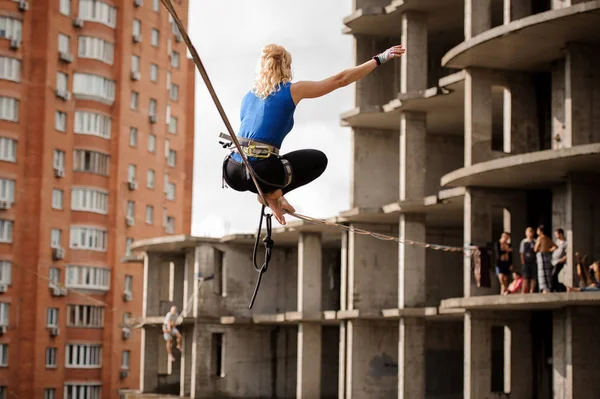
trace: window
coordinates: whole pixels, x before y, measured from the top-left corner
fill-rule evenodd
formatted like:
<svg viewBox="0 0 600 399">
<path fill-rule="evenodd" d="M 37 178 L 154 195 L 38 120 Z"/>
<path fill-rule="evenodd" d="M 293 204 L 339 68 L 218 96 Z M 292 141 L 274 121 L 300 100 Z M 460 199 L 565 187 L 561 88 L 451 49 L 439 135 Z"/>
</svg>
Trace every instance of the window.
<svg viewBox="0 0 600 399">
<path fill-rule="evenodd" d="M 82 249 L 105 252 L 107 245 L 107 231 L 103 229 L 91 227 L 71 227 L 70 236 L 70 248 L 77 249 Z"/>
<path fill-rule="evenodd" d="M 130 164 L 128 167 L 128 180 L 129 182 L 134 181 L 136 181 L 136 165 L 134 165 Z"/>
<path fill-rule="evenodd" d="M 135 202 L 130 200 L 128 202 L 127 200 L 126 216 L 132 218 L 136 217 L 135 216 Z"/>
<path fill-rule="evenodd" d="M 11 306 L 7 303 L 0 303 L 0 325 L 3 326 L 8 326 L 9 322 L 9 306 Z"/>
<path fill-rule="evenodd" d="M 97 368 L 101 367 L 102 346 L 98 344 L 66 344 L 66 368 Z"/>
<path fill-rule="evenodd" d="M 215 294 L 225 297 L 226 295 L 226 278 L 224 265 L 223 261 L 224 257 L 224 252 L 214 248 L 213 250 L 214 266 L 215 264 L 214 275 L 214 279 L 215 281 L 213 286 Z"/>
<path fill-rule="evenodd" d="M 153 11 L 159 12 L 160 6 L 160 0 L 152 0 L 153 2 Z"/>
<path fill-rule="evenodd" d="M 154 99 L 150 99 L 149 104 L 149 115 L 156 115 L 157 111 L 157 101 Z"/>
<path fill-rule="evenodd" d="M 85 21 L 98 22 L 106 25 L 112 28 L 116 27 L 116 8 L 98 0 L 80 0 L 79 5 L 79 17 Z"/>
<path fill-rule="evenodd" d="M 130 275 L 126 275 L 125 278 L 125 285 L 124 292 L 127 293 L 132 294 L 133 292 L 133 277 Z"/>
<path fill-rule="evenodd" d="M 0 99 L 0 119 L 9 121 L 18 122 L 18 112 L 19 102 L 16 98 L 5 97 L 1 96 Z"/>
<path fill-rule="evenodd" d="M 130 128 L 129 139 L 129 145 L 132 147 L 137 147 L 138 137 L 138 132 L 137 128 L 132 127 Z"/>
<path fill-rule="evenodd" d="M 49 327 L 57 327 L 59 322 L 58 317 L 59 308 L 48 308 L 47 311 L 46 326 Z"/>
<path fill-rule="evenodd" d="M 75 211 L 83 211 L 101 214 L 107 214 L 108 210 L 108 192 L 99 189 L 79 187 L 74 187 L 72 191 L 71 209 Z"/>
<path fill-rule="evenodd" d="M 74 150 L 74 171 L 81 172 L 87 172 L 104 176 L 108 176 L 110 163 L 109 160 L 109 155 L 92 151 L 84 150 Z"/>
<path fill-rule="evenodd" d="M 0 38 L 12 40 L 14 39 L 19 40 L 21 39 L 22 29 L 22 23 L 18 20 L 10 17 L 2 16 L 0 19 Z"/>
<path fill-rule="evenodd" d="M 167 183 L 165 191 L 166 195 L 166 198 L 169 200 L 175 200 L 176 185 L 173 183 Z"/>
<path fill-rule="evenodd" d="M 178 122 L 177 118 L 171 116 L 169 122 L 169 133 L 174 134 L 178 133 L 177 132 L 177 122 Z"/>
<path fill-rule="evenodd" d="M 62 210 L 63 208 L 63 196 L 64 194 L 62 190 L 58 189 L 53 189 L 52 194 L 52 208 Z"/>
<path fill-rule="evenodd" d="M 155 47 L 158 47 L 159 43 L 159 32 L 157 29 L 153 28 L 151 32 L 151 45 Z"/>
<path fill-rule="evenodd" d="M 166 78 L 166 86 L 167 90 L 170 90 L 171 86 L 171 72 L 169 71 L 167 71 Z"/>
<path fill-rule="evenodd" d="M 178 98 L 179 86 L 175 84 L 171 84 L 169 90 L 169 94 L 171 102 L 172 101 L 178 101 Z"/>
<path fill-rule="evenodd" d="M 0 219 L 0 242 L 5 243 L 11 243 L 12 241 L 13 223 L 13 221 L 2 219 Z"/>
<path fill-rule="evenodd" d="M 130 109 L 133 110 L 137 110 L 139 105 L 139 93 L 132 91 L 131 94 L 130 105 Z"/>
<path fill-rule="evenodd" d="M 149 153 L 154 153 L 156 149 L 156 136 L 153 134 L 149 134 L 148 137 L 148 146 L 147 148 Z"/>
<path fill-rule="evenodd" d="M 132 62 L 131 67 L 132 72 L 140 72 L 140 57 L 136 55 L 132 55 Z"/>
<path fill-rule="evenodd" d="M 3 367 L 7 367 L 8 365 L 8 344 L 1 344 L 0 347 L 0 366 Z"/>
<path fill-rule="evenodd" d="M 122 352 L 122 360 L 121 369 L 125 370 L 129 369 L 130 361 L 130 351 L 126 350 Z"/>
<path fill-rule="evenodd" d="M 60 284 L 60 269 L 51 267 L 50 269 L 49 267 L 49 286 L 59 286 Z"/>
<path fill-rule="evenodd" d="M 53 229 L 55 228 L 51 229 L 51 235 L 50 244 L 51 248 L 59 248 L 61 247 L 62 239 L 62 231 L 59 229 Z"/>
<path fill-rule="evenodd" d="M 224 333 L 212 333 L 212 354 L 211 358 L 212 362 L 212 373 L 213 375 L 221 378 L 225 377 L 224 362 L 225 349 L 224 342 Z"/>
<path fill-rule="evenodd" d="M 176 165 L 176 151 L 172 150 L 169 150 L 168 155 L 168 165 L 171 167 L 175 167 Z"/>
<path fill-rule="evenodd" d="M 123 324 L 125 325 L 129 325 L 130 320 L 132 316 L 131 317 L 131 313 L 125 312 L 123 315 Z"/>
<path fill-rule="evenodd" d="M 75 121 L 74 132 L 77 134 L 83 134 L 96 136 L 109 139 L 111 135 L 111 120 L 110 116 L 105 115 L 89 111 L 75 111 Z"/>
<path fill-rule="evenodd" d="M 61 150 L 54 150 L 53 157 L 53 166 L 55 169 L 64 170 L 65 164 L 65 152 Z"/>
<path fill-rule="evenodd" d="M 100 290 L 104 291 L 109 289 L 110 285 L 110 269 L 99 267 L 72 265 L 68 265 L 66 272 L 66 287 L 73 288 L 95 290 Z"/>
<path fill-rule="evenodd" d="M 61 72 L 57 72 L 56 79 L 56 90 L 66 92 L 68 88 L 68 78 L 67 74 Z"/>
<path fill-rule="evenodd" d="M 0 283 L 9 285 L 12 283 L 11 272 L 12 264 L 11 262 L 6 260 L 2 260 L 1 262 L 0 260 Z"/>
<path fill-rule="evenodd" d="M 155 174 L 154 170 L 151 170 L 151 169 L 147 171 L 147 188 L 149 188 L 153 189 L 155 186 Z"/>
<path fill-rule="evenodd" d="M 0 59 L 0 79 L 11 80 L 9 81 L 20 82 L 20 70 L 21 64 L 20 60 L 13 58 L 1 56 Z"/>
<path fill-rule="evenodd" d="M 153 224 L 154 219 L 153 214 L 154 216 L 154 210 L 153 206 L 149 206 L 149 204 L 146 208 L 146 224 Z"/>
<path fill-rule="evenodd" d="M 104 324 L 104 308 L 99 306 L 83 305 L 67 305 L 67 326 L 71 327 L 86 328 L 102 328 Z"/>
<path fill-rule="evenodd" d="M 65 383 L 65 392 L 64 397 L 68 399 L 101 399 L 101 383 L 90 383 L 86 384 L 82 383 Z"/>
<path fill-rule="evenodd" d="M 174 232 L 175 225 L 175 221 L 174 217 L 168 216 L 167 216 L 166 220 L 166 224 L 165 229 L 168 234 L 173 234 Z"/>
<path fill-rule="evenodd" d="M 151 64 L 150 69 L 150 80 L 153 82 L 157 82 L 158 80 L 158 65 L 154 64 Z"/>
<path fill-rule="evenodd" d="M 139 20 L 135 19 L 134 18 L 133 23 L 132 33 L 135 37 L 137 35 L 141 35 L 141 23 Z"/>
<path fill-rule="evenodd" d="M 112 104 L 115 98 L 115 82 L 107 78 L 101 76 L 82 73 L 74 73 L 74 80 L 73 91 L 76 95 L 87 96 L 96 99 L 109 102 Z"/>
<path fill-rule="evenodd" d="M 48 347 L 50 348 L 46 348 L 46 352 L 45 361 L 46 368 L 53 368 L 57 367 L 57 348 Z"/>
<path fill-rule="evenodd" d="M 56 111 L 55 114 L 55 130 L 59 131 L 60 132 L 65 132 L 66 130 L 67 116 L 65 112 L 60 111 Z"/>
<path fill-rule="evenodd" d="M 61 53 L 69 53 L 70 51 L 70 37 L 66 35 L 58 33 L 58 51 Z"/>
<path fill-rule="evenodd" d="M 15 203 L 15 181 L 8 179 L 0 179 L 0 201 L 7 201 L 11 203 Z"/>
<path fill-rule="evenodd" d="M 171 109 L 170 104 L 167 104 L 165 112 L 165 120 L 167 123 L 167 125 L 170 121 L 171 115 Z"/>
<path fill-rule="evenodd" d="M 133 245 L 134 240 L 133 238 L 126 238 L 126 243 L 125 254 L 126 256 L 130 256 L 132 255 L 131 248 L 132 243 Z"/>
<path fill-rule="evenodd" d="M 97 37 L 85 36 L 80 36 L 78 40 L 78 54 L 80 58 L 85 58 L 94 59 L 110 65 L 112 65 L 114 61 L 114 44 Z"/>
<path fill-rule="evenodd" d="M 59 9 L 60 9 L 60 13 L 66 16 L 70 16 L 71 10 L 71 0 L 60 0 L 60 4 Z"/>
<path fill-rule="evenodd" d="M 54 388 L 48 388 L 44 389 L 44 399 L 56 399 L 56 389 Z"/>
<path fill-rule="evenodd" d="M 171 54 L 171 67 L 175 68 L 179 68 L 179 53 L 175 51 L 174 50 Z"/>
<path fill-rule="evenodd" d="M 0 137 L 0 161 L 16 162 L 16 140 L 4 137 Z"/>
</svg>

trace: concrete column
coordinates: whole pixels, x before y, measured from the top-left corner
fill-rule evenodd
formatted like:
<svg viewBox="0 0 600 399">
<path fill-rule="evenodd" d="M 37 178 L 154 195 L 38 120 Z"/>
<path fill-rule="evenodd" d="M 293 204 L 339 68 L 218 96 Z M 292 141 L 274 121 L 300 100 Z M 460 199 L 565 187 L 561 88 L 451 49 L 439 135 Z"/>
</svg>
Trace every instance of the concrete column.
<svg viewBox="0 0 600 399">
<path fill-rule="evenodd" d="M 566 124 L 565 107 L 566 103 L 565 98 L 565 62 L 557 62 L 552 68 L 552 143 L 552 149 L 558 149 L 565 148 L 568 141 L 566 141 Z"/>
<path fill-rule="evenodd" d="M 399 295 L 398 308 L 425 306 L 427 289 L 426 280 L 426 249 L 419 246 L 399 244 L 399 272 L 398 277 Z M 399 237 L 403 239 L 426 242 L 426 224 L 425 215 L 415 214 L 403 214 L 400 218 L 400 228 Z"/>
<path fill-rule="evenodd" d="M 558 9 L 572 6 L 573 5 L 581 3 L 588 0 L 552 0 L 552 4 L 551 5 L 552 9 Z"/>
<path fill-rule="evenodd" d="M 317 314 L 321 309 L 322 287 L 322 250 L 320 234 L 308 233 L 301 233 L 298 248 L 298 295 L 297 302 L 298 310 L 304 314 Z M 321 374 L 322 330 L 320 325 L 316 324 L 300 323 L 298 328 L 296 398 L 317 398 L 321 396 Z"/>
<path fill-rule="evenodd" d="M 300 399 L 304 398 L 309 399 L 321 397 L 321 356 L 322 332 L 321 325 L 317 324 L 300 323 L 298 330 L 298 345 L 296 391 L 296 398 Z"/>
<path fill-rule="evenodd" d="M 404 48 L 408 50 L 405 56 L 401 58 L 401 87 L 400 91 L 403 93 L 428 89 L 428 84 L 427 80 L 428 74 L 428 65 L 427 14 L 411 11 L 402 14 L 402 35 L 401 42 Z M 407 49 L 414 49 L 412 51 Z"/>
<path fill-rule="evenodd" d="M 524 356 L 524 354 L 529 354 L 531 350 L 532 334 L 531 336 L 530 318 L 526 312 L 522 314 L 518 314 L 519 319 L 509 321 L 505 330 L 505 392 L 510 392 L 510 399 L 529 399 L 533 396 L 532 391 L 533 368 L 531 356 Z"/>
<path fill-rule="evenodd" d="M 425 398 L 425 324 L 423 319 L 419 319 L 401 318 L 399 328 L 399 333 L 398 378 L 398 398 L 402 399 Z"/>
<path fill-rule="evenodd" d="M 553 385 L 554 399 L 575 399 L 573 388 L 574 371 L 572 366 L 573 364 L 573 341 L 572 308 L 557 310 L 553 311 L 553 340 L 552 345 Z"/>
<path fill-rule="evenodd" d="M 464 147 L 465 153 L 464 158 L 465 166 L 470 166 L 490 159 L 491 155 L 492 129 L 492 102 L 491 79 L 485 72 L 478 69 L 470 68 L 467 70 L 465 82 L 465 143 Z M 488 0 L 483 0 L 482 3 L 488 2 Z"/>
<path fill-rule="evenodd" d="M 181 361 L 180 384 L 180 395 L 184 397 L 190 397 L 193 391 L 192 388 L 192 384 L 194 364 L 194 356 L 193 352 L 194 342 L 194 326 L 186 326 L 182 334 L 182 350 Z"/>
<path fill-rule="evenodd" d="M 468 311 L 465 315 L 464 326 L 464 399 L 492 399 L 492 395 L 490 391 L 490 384 L 492 368 L 491 333 L 492 321 L 475 312 Z"/>
<path fill-rule="evenodd" d="M 140 390 L 144 393 L 150 393 L 154 392 L 158 385 L 158 369 L 159 365 L 158 360 L 158 353 L 166 351 L 163 345 L 162 349 L 159 345 L 159 341 L 158 336 L 152 327 L 147 327 L 142 329 L 141 333 L 142 337 L 142 346 L 140 364 Z"/>
<path fill-rule="evenodd" d="M 401 114 L 400 129 L 400 173 L 399 180 L 400 190 L 399 194 L 400 200 L 413 199 L 417 199 L 426 196 L 426 180 L 427 163 L 428 159 L 427 154 L 427 139 L 426 114 L 414 112 L 406 112 Z"/>
<path fill-rule="evenodd" d="M 346 399 L 346 379 L 347 371 L 346 364 L 348 363 L 347 354 L 347 322 L 341 320 L 339 330 L 339 347 L 338 370 L 338 399 Z"/>
<path fill-rule="evenodd" d="M 505 25 L 511 22 L 531 15 L 531 0 L 504 0 L 504 14 L 503 21 Z"/>
<path fill-rule="evenodd" d="M 399 67 L 398 63 L 388 62 L 355 83 L 355 103 L 357 107 L 365 107 L 384 104 L 396 97 L 399 90 L 399 74 L 397 70 Z M 371 36 L 355 35 L 355 61 L 357 66 L 370 60 L 374 56 L 397 44 L 397 39 Z"/>
<path fill-rule="evenodd" d="M 465 40 L 468 40 L 477 35 L 491 28 L 492 24 L 492 10 L 491 8 L 492 0 L 465 0 L 465 8 L 464 15 L 465 19 L 464 32 Z"/>
</svg>

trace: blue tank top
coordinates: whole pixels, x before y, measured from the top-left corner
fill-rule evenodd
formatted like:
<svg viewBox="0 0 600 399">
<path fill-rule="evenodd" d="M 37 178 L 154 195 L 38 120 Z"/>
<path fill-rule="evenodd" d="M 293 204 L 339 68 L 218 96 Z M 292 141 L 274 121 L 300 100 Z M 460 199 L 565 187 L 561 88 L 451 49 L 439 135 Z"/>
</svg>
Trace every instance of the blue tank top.
<svg viewBox="0 0 600 399">
<path fill-rule="evenodd" d="M 251 91 L 246 94 L 243 99 L 240 114 L 241 120 L 241 124 L 238 136 L 267 143 L 281 149 L 282 143 L 287 134 L 292 130 L 294 123 L 293 115 L 296 107 L 293 101 L 290 90 L 291 83 L 285 83 L 280 85 L 279 89 L 263 100 L 259 98 Z M 233 157 L 236 161 L 241 162 L 241 156 L 234 152 Z"/>
</svg>

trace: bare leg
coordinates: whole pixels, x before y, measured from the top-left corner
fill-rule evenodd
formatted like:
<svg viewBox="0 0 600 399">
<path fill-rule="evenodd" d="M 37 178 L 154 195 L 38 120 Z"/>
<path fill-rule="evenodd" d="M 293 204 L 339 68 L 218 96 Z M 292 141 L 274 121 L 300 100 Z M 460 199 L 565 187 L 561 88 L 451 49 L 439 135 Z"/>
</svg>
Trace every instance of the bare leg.
<svg viewBox="0 0 600 399">
<path fill-rule="evenodd" d="M 172 340 L 170 339 L 166 341 L 166 348 L 168 355 L 169 361 L 171 361 L 171 362 L 175 360 L 172 354 Z"/>
<path fill-rule="evenodd" d="M 508 287 L 507 280 L 507 276 L 504 274 L 499 274 L 498 277 L 500 283 L 501 289 L 500 293 L 501 295 L 506 291 Z"/>
<path fill-rule="evenodd" d="M 523 283 L 521 293 L 524 294 L 529 293 L 530 281 L 529 279 L 523 279 Z"/>
<path fill-rule="evenodd" d="M 182 347 L 181 343 L 182 339 L 182 337 L 180 333 L 178 333 L 176 337 L 177 337 L 177 349 L 181 351 Z"/>
<path fill-rule="evenodd" d="M 534 293 L 537 286 L 537 281 L 534 279 L 532 279 L 531 282 L 530 293 Z"/>
</svg>

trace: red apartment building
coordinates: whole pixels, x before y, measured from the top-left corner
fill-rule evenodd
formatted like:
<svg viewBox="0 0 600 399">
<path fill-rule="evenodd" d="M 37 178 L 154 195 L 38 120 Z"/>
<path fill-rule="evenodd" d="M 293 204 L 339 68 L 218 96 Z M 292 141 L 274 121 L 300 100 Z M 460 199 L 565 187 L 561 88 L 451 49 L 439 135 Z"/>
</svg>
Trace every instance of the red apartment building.
<svg viewBox="0 0 600 399">
<path fill-rule="evenodd" d="M 168 234 L 190 233 L 191 220 L 194 114 L 194 68 L 187 58 L 185 44 L 160 0 L 0 0 L 0 399 L 84 399 L 119 398 L 119 390 L 139 387 L 140 332 L 120 327 L 128 317 L 142 315 L 143 264 L 130 256 L 128 246 L 133 240 Z M 182 20 L 187 21 L 188 0 L 173 1 Z"/>
</svg>

